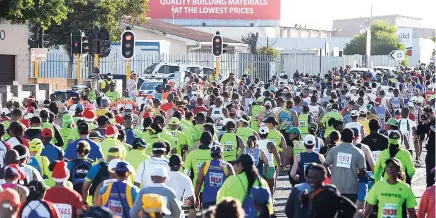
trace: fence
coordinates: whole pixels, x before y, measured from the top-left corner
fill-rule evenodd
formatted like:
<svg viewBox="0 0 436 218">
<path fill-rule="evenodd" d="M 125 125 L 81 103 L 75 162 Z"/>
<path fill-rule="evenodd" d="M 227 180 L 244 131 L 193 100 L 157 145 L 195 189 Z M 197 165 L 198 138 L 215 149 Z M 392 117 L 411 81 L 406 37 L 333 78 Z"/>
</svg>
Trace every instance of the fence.
<svg viewBox="0 0 436 218">
<path fill-rule="evenodd" d="M 222 74 L 227 75 L 231 72 L 241 75 L 247 73 L 266 81 L 270 76 L 282 72 L 286 72 L 290 77 L 297 70 L 302 73 L 308 73 L 312 75 L 323 74 L 327 72 L 330 68 L 348 65 L 352 66 L 361 65 L 364 61 L 364 56 L 358 55 L 344 56 L 340 57 L 320 56 L 308 54 L 290 53 L 281 53 L 277 59 L 264 55 L 255 55 L 244 53 L 237 54 L 225 54 L 220 57 L 220 70 Z M 140 74 L 146 70 L 151 64 L 160 62 L 215 67 L 215 57 L 209 53 L 192 53 L 184 55 L 166 54 L 155 54 L 139 53 L 131 60 L 131 69 Z M 44 78 L 70 78 L 68 73 L 69 59 L 68 54 L 57 51 L 55 52 L 49 52 L 47 61 L 39 63 L 39 77 Z M 112 52 L 110 56 L 100 59 L 100 70 L 102 73 L 125 74 L 125 62 L 119 53 Z M 368 66 L 388 66 L 395 67 L 399 63 L 392 60 L 387 56 L 370 56 L 368 59 Z M 81 56 L 80 72 L 81 78 L 86 78 L 93 68 L 93 57 L 87 56 Z M 77 68 L 78 66 L 77 57 L 73 57 L 72 70 L 72 78 L 77 78 Z M 28 65 L 33 67 L 29 71 L 29 77 L 34 77 L 33 65 Z"/>
</svg>

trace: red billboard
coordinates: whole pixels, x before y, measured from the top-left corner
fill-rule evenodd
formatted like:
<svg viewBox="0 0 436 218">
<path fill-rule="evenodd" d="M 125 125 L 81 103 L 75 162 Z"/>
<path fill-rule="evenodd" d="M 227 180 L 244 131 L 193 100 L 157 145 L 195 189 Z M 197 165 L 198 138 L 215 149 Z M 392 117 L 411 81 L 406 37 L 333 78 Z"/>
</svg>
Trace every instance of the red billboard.
<svg viewBox="0 0 436 218">
<path fill-rule="evenodd" d="M 229 19 L 264 20 L 280 20 L 280 0 L 149 0 L 149 10 L 148 17 L 155 19 L 221 19 L 225 20 Z"/>
</svg>

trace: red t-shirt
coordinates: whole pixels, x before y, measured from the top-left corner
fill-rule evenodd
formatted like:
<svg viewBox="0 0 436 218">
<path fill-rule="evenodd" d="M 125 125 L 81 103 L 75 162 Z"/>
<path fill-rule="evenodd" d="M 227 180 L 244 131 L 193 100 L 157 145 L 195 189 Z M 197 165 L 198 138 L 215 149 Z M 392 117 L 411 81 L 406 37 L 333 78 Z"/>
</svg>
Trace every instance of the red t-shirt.
<svg viewBox="0 0 436 218">
<path fill-rule="evenodd" d="M 164 111 L 164 112 L 168 112 L 167 111 L 174 108 L 175 107 L 174 103 L 170 102 L 169 102 L 167 103 L 166 103 L 162 105 L 161 105 L 160 109 Z"/>
<path fill-rule="evenodd" d="M 199 107 L 195 107 L 193 110 L 194 115 L 198 114 L 200 112 L 207 112 L 207 108 L 203 106 L 197 106 Z"/>
<path fill-rule="evenodd" d="M 73 190 L 71 190 L 65 187 L 56 187 L 56 186 L 47 190 L 46 194 L 44 198 L 46 200 L 51 202 L 55 204 L 58 210 L 58 212 L 60 216 L 61 217 L 65 216 L 76 217 L 76 210 L 78 209 L 82 209 L 83 207 L 82 202 L 82 198 L 80 194 Z"/>
</svg>

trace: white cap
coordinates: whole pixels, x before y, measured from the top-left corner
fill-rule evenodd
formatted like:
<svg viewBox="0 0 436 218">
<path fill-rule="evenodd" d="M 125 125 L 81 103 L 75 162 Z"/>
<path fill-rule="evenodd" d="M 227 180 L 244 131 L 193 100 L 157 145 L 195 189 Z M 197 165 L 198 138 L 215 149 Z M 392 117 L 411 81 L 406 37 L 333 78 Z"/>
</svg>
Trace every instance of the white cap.
<svg viewBox="0 0 436 218">
<path fill-rule="evenodd" d="M 270 101 L 266 101 L 264 105 L 268 105 L 267 104 L 271 106 L 272 106 L 272 103 Z"/>
<path fill-rule="evenodd" d="M 353 110 L 350 112 L 350 116 L 359 116 L 359 111 L 355 110 Z"/>
<path fill-rule="evenodd" d="M 125 110 L 133 110 L 133 105 L 131 104 L 126 104 L 125 106 Z"/>
<path fill-rule="evenodd" d="M 192 96 L 191 96 L 189 100 L 192 102 L 196 102 L 197 101 L 197 97 L 194 95 Z"/>
<path fill-rule="evenodd" d="M 269 130 L 267 126 L 262 126 L 261 128 L 260 126 L 259 133 L 262 134 L 266 134 L 270 131 Z"/>
<path fill-rule="evenodd" d="M 314 145 L 316 143 L 316 139 L 315 136 L 308 134 L 310 135 L 307 135 L 305 136 L 303 142 L 304 140 L 304 144 L 309 145 Z"/>
<path fill-rule="evenodd" d="M 411 99 L 411 102 L 416 103 L 418 101 L 418 97 L 417 96 L 413 96 Z"/>
<path fill-rule="evenodd" d="M 119 159 L 113 159 L 109 162 L 108 167 L 108 171 L 112 173 L 115 173 L 115 169 L 117 165 L 121 160 Z"/>
<path fill-rule="evenodd" d="M 414 107 L 414 103 L 409 101 L 407 104 L 407 107 Z"/>
<path fill-rule="evenodd" d="M 352 90 L 357 90 L 357 87 L 355 86 L 351 86 L 349 90 L 351 91 Z"/>
<path fill-rule="evenodd" d="M 367 109 L 363 107 L 359 108 L 359 113 L 362 114 L 366 114 L 367 113 Z"/>
<path fill-rule="evenodd" d="M 165 168 L 161 166 L 158 166 L 156 167 L 152 170 L 150 175 L 153 176 L 163 177 L 167 178 L 169 177 L 168 174 L 168 170 Z"/>
</svg>

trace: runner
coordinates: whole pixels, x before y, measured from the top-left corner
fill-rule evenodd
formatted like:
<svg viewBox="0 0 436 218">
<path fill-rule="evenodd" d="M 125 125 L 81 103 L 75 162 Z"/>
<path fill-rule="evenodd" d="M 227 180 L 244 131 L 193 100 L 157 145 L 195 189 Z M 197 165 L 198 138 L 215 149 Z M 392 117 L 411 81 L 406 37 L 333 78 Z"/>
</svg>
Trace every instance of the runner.
<svg viewBox="0 0 436 218">
<path fill-rule="evenodd" d="M 282 172 L 281 171 L 282 167 L 281 163 L 282 163 L 278 152 L 274 143 L 269 140 L 268 138 L 269 132 L 269 128 L 264 126 L 260 128 L 259 133 L 260 138 L 258 141 L 258 147 L 267 155 L 268 161 L 268 170 L 263 172 L 263 178 L 265 178 L 268 184 L 271 193 L 274 193 L 276 180 L 276 173 Z"/>
<path fill-rule="evenodd" d="M 45 195 L 46 191 L 43 183 L 39 181 L 31 181 L 29 184 L 29 191 L 30 189 L 29 195 L 25 202 L 20 205 L 17 212 L 18 217 L 42 217 L 61 218 L 56 208 L 55 204 L 43 199 Z"/>
<path fill-rule="evenodd" d="M 239 153 L 241 153 L 245 147 L 245 145 L 244 141 L 240 137 L 235 134 L 236 130 L 236 124 L 232 121 L 228 121 L 225 125 L 225 130 L 226 130 L 222 135 L 218 137 L 219 141 L 223 146 L 224 157 L 224 161 L 232 161 L 236 159 Z"/>
<path fill-rule="evenodd" d="M 292 168 L 290 172 L 290 174 L 294 179 L 300 183 L 302 183 L 306 182 L 306 179 L 304 175 L 306 171 L 306 167 L 311 163 L 314 163 L 323 164 L 325 160 L 324 156 L 320 154 L 314 152 L 313 149 L 315 147 L 315 143 L 316 139 L 313 135 L 306 135 L 304 138 L 304 145 L 306 149 L 306 151 L 296 154 Z"/>
<path fill-rule="evenodd" d="M 414 208 L 417 204 L 415 197 L 409 185 L 405 183 L 405 179 L 402 175 L 402 164 L 397 158 L 390 158 L 384 162 L 386 168 L 387 180 L 376 183 L 369 192 L 366 198 L 367 203 L 364 216 L 365 218 L 369 217 L 375 205 L 378 204 L 378 218 L 387 217 L 407 217 L 407 213 L 412 218 L 416 217 L 415 209 Z M 403 204 L 405 203 L 407 210 L 403 210 Z"/>
<path fill-rule="evenodd" d="M 153 184 L 151 180 L 150 171 L 149 169 L 152 169 L 158 167 L 156 166 L 161 166 L 165 168 L 169 171 L 168 160 L 164 158 L 166 154 L 166 147 L 164 143 L 159 141 L 152 144 L 152 155 L 150 159 L 145 160 L 140 164 L 136 170 L 136 177 L 134 183 L 137 187 L 145 187 L 149 186 Z M 140 196 L 138 193 L 138 197 Z"/>
<path fill-rule="evenodd" d="M 41 175 L 44 179 L 50 178 L 51 174 L 48 168 L 50 163 L 47 157 L 43 156 L 41 156 L 41 153 L 43 148 L 43 144 L 41 140 L 37 138 L 36 138 L 31 141 L 29 149 L 30 153 L 30 159 L 28 163 L 28 164 L 36 169 Z"/>
<path fill-rule="evenodd" d="M 260 176 L 263 176 L 263 173 L 268 171 L 269 167 L 269 161 L 268 157 L 264 151 L 258 147 L 258 137 L 254 136 L 249 136 L 247 142 L 247 146 L 244 150 L 243 154 L 248 154 L 252 156 L 254 161 L 254 164 L 257 169 Z"/>
<path fill-rule="evenodd" d="M 61 218 L 79 218 L 83 212 L 83 208 L 81 195 L 67 187 L 66 183 L 70 175 L 70 171 L 68 170 L 66 162 L 61 161 L 55 164 L 53 171 L 53 178 L 55 182 L 54 187 L 48 189 L 44 198 L 46 200 L 55 204 L 58 213 Z"/>
</svg>

